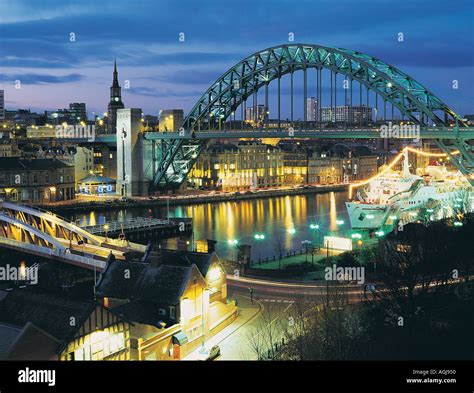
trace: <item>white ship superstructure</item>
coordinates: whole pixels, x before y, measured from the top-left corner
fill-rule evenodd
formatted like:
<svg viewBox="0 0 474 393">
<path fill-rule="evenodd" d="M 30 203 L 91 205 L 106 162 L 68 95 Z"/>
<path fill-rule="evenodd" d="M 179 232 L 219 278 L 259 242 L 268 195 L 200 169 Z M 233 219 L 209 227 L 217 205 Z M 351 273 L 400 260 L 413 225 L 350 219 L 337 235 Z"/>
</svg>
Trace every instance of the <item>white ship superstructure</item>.
<svg viewBox="0 0 474 393">
<path fill-rule="evenodd" d="M 439 218 L 451 216 L 457 208 L 472 211 L 473 207 L 471 194 L 472 188 L 467 180 L 460 172 L 449 172 L 443 165 L 429 165 L 421 176 L 410 173 L 408 158 L 408 148 L 403 151 L 404 158 L 402 171 L 390 171 L 374 178 L 366 186 L 357 189 L 357 200 L 352 202 L 345 202 L 352 228 L 357 229 L 379 229 L 386 225 L 391 225 L 398 221 L 405 223 L 415 221 L 421 208 L 429 209 L 434 217 Z"/>
</svg>

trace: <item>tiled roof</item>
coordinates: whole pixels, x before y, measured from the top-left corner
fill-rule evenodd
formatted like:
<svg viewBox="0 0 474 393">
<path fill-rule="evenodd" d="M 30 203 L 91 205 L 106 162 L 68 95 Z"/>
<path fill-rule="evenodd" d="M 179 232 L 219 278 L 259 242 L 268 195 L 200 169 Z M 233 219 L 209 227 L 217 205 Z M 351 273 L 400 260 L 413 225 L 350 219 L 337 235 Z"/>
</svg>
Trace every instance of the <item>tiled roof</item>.
<svg viewBox="0 0 474 393">
<path fill-rule="evenodd" d="M 60 168 L 70 168 L 71 166 L 67 164 L 60 160 L 54 159 L 28 159 L 16 157 L 0 157 L 0 170 L 24 169 L 31 170 L 48 170 Z"/>
<path fill-rule="evenodd" d="M 160 304 L 178 304 L 180 298 L 183 293 L 191 271 L 191 266 L 183 266 L 161 265 L 157 267 L 144 263 L 135 262 L 119 261 L 110 264 L 100 280 L 96 293 L 100 296 L 122 299 L 130 299 L 148 301 Z"/>
<path fill-rule="evenodd" d="M 23 326 L 27 323 L 30 322 L 59 340 L 63 340 L 70 339 L 91 313 L 96 306 L 94 301 L 75 300 L 64 295 L 59 296 L 55 293 L 50 293 L 33 287 L 18 289 L 8 292 L 7 296 L 0 302 L 0 322 L 6 323 L 18 326 Z M 75 318 L 75 325 L 71 326 L 71 317 Z"/>
</svg>

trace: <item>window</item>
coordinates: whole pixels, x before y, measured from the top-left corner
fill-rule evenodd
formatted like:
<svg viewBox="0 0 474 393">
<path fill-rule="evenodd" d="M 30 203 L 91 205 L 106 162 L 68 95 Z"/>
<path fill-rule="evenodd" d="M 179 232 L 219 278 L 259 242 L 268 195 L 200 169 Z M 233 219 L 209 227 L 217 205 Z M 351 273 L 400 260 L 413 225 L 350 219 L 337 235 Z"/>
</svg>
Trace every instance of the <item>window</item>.
<svg viewBox="0 0 474 393">
<path fill-rule="evenodd" d="M 36 173 L 34 173 L 33 176 L 33 184 L 38 184 L 39 180 L 38 174 Z"/>
<path fill-rule="evenodd" d="M 174 306 L 170 306 L 169 309 L 169 314 L 171 319 L 175 319 L 175 308 Z"/>
<path fill-rule="evenodd" d="M 162 308 L 160 308 L 158 312 L 158 314 L 162 316 L 166 315 L 166 310 Z"/>
<path fill-rule="evenodd" d="M 44 178 L 45 184 L 49 184 L 50 182 L 50 177 L 49 173 L 45 173 L 45 177 Z"/>
<path fill-rule="evenodd" d="M 5 185 L 6 181 L 6 176 L 5 174 L 1 174 L 0 177 L 0 185 Z"/>
</svg>

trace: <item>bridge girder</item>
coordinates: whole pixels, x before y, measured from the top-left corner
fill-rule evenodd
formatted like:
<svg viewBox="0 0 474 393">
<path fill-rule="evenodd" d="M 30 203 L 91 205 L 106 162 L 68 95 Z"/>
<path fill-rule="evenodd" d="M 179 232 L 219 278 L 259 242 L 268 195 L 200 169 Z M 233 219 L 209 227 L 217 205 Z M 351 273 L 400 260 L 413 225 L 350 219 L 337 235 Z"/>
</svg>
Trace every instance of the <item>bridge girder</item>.
<svg viewBox="0 0 474 393">
<path fill-rule="evenodd" d="M 250 55 L 228 70 L 212 84 L 197 102 L 184 121 L 183 129 L 192 132 L 201 131 L 202 125 L 210 125 L 216 119 L 226 120 L 236 109 L 254 93 L 274 80 L 279 79 L 286 74 L 292 74 L 296 71 L 314 68 L 319 70 L 327 69 L 337 74 L 342 74 L 352 82 L 354 80 L 380 96 L 384 101 L 390 103 L 409 119 L 420 126 L 428 126 L 430 121 L 437 126 L 446 126 L 452 121 L 461 126 L 466 126 L 463 119 L 431 92 L 414 79 L 395 67 L 376 58 L 356 51 L 308 44 L 288 44 L 265 49 Z M 169 140 L 165 148 L 161 150 L 161 155 L 151 188 L 178 188 L 194 164 L 200 152 L 205 145 L 205 141 L 183 138 Z"/>
<path fill-rule="evenodd" d="M 7 202 L 0 202 L 0 209 L 2 209 L 4 213 L 3 214 L 11 217 L 17 221 L 36 229 L 52 237 L 58 237 L 70 240 L 74 237 L 95 245 L 101 245 L 103 242 L 101 238 L 86 231 L 82 228 L 51 213 L 43 211 L 23 205 L 19 205 Z"/>
</svg>

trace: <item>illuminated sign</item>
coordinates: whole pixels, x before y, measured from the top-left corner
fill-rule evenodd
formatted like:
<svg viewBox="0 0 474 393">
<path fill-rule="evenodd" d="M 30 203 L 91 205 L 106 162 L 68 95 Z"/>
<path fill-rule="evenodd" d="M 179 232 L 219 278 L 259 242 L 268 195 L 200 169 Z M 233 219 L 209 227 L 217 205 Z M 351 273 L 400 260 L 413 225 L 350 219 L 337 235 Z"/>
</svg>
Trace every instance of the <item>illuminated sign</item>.
<svg viewBox="0 0 474 393">
<path fill-rule="evenodd" d="M 350 238 L 346 238 L 333 236 L 324 236 L 324 246 L 330 249 L 346 251 L 351 251 L 352 249 L 352 241 Z"/>
</svg>

